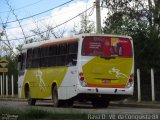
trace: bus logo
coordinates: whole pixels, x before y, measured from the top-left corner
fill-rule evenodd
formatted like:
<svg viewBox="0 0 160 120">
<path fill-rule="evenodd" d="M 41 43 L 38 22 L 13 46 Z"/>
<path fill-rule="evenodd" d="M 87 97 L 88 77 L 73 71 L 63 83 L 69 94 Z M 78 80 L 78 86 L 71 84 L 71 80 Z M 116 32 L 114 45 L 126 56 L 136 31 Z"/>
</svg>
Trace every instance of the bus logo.
<svg viewBox="0 0 160 120">
<path fill-rule="evenodd" d="M 38 70 L 36 74 L 37 81 L 38 79 L 39 81 L 39 85 L 40 89 L 44 91 L 46 88 L 46 86 L 42 77 L 43 75 L 42 71 L 39 69 Z"/>
<path fill-rule="evenodd" d="M 121 72 L 120 70 L 114 67 L 113 66 L 111 70 L 109 70 L 109 74 L 115 74 L 116 78 L 128 78 L 127 75 L 126 75 L 122 73 Z"/>
</svg>

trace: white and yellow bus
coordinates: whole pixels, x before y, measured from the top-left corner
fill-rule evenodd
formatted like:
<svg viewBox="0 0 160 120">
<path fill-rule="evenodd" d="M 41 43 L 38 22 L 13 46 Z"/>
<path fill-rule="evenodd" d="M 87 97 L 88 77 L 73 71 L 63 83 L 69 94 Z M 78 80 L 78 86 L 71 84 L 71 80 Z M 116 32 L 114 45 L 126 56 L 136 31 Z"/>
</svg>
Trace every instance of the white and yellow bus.
<svg viewBox="0 0 160 120">
<path fill-rule="evenodd" d="M 83 34 L 78 36 L 70 38 L 63 39 L 49 40 L 27 44 L 22 47 L 22 53 L 19 58 L 19 71 L 18 90 L 19 98 L 27 98 L 29 105 L 35 105 L 37 99 L 49 99 L 53 100 L 53 105 L 57 107 L 65 104 L 72 105 L 74 101 L 78 100 L 81 101 L 91 101 L 94 107 L 107 107 L 110 100 L 118 100 L 123 99 L 129 96 L 133 95 L 134 83 L 134 62 L 133 45 L 132 38 L 128 36 L 124 36 L 95 34 Z"/>
</svg>

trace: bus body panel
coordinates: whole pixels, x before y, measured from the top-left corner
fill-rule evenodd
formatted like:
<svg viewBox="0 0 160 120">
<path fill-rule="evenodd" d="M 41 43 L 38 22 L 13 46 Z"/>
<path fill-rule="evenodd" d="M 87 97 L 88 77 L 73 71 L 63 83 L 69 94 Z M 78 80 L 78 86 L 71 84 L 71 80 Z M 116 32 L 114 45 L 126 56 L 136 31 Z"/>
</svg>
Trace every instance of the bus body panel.
<svg viewBox="0 0 160 120">
<path fill-rule="evenodd" d="M 77 95 L 77 91 L 78 77 L 78 71 L 77 66 L 72 66 L 74 67 L 68 67 L 67 72 L 58 90 L 58 95 L 59 99 L 63 100 L 72 98 L 73 97 Z"/>
<path fill-rule="evenodd" d="M 23 78 L 19 78 L 19 81 L 21 81 L 22 88 L 20 87 L 19 90 L 19 97 L 21 98 L 25 98 L 24 88 L 26 83 L 29 84 L 30 88 L 31 95 L 33 98 L 44 99 L 51 99 L 51 88 L 52 83 L 56 82 L 58 87 L 58 95 L 59 99 L 63 100 L 71 98 L 77 95 L 77 90 L 76 92 L 78 80 L 78 73 L 77 66 L 72 66 L 74 67 L 61 67 L 46 69 L 31 69 L 26 71 L 26 74 L 24 80 Z M 20 85 L 20 83 L 19 82 L 19 87 Z"/>
<path fill-rule="evenodd" d="M 58 67 L 54 68 L 53 67 L 49 68 L 38 68 L 30 69 L 26 70 L 26 73 L 24 78 L 22 90 L 26 89 L 24 88 L 26 83 L 28 83 L 30 88 L 31 96 L 34 98 L 47 98 L 51 96 L 51 88 L 53 83 L 56 83 L 58 88 L 59 88 L 63 80 L 65 75 L 66 75 L 67 69 L 67 67 Z M 22 98 L 26 97 L 25 96 L 24 92 L 22 92 Z"/>
<path fill-rule="evenodd" d="M 88 88 L 89 87 L 96 87 L 113 88 L 125 88 L 126 85 L 130 75 L 131 75 L 131 72 L 133 60 L 132 58 L 114 58 L 113 60 L 97 57 L 96 57 L 90 61 L 81 68 L 83 68 L 84 76 L 86 80 Z"/>
</svg>

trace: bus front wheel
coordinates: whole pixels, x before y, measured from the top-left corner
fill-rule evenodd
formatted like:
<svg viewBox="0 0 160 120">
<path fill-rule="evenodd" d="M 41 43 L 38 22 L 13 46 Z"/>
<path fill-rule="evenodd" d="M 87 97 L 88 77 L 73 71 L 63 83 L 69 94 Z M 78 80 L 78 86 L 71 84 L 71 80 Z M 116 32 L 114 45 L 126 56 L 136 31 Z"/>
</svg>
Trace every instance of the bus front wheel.
<svg viewBox="0 0 160 120">
<path fill-rule="evenodd" d="M 58 95 L 57 86 L 56 85 L 52 87 L 52 95 L 53 105 L 54 107 L 58 107 Z"/>
<path fill-rule="evenodd" d="M 28 105 L 32 105 L 30 106 L 35 105 L 36 101 L 36 99 L 31 98 L 31 96 L 30 91 L 28 86 L 26 89 L 26 96 L 28 104 Z"/>
</svg>

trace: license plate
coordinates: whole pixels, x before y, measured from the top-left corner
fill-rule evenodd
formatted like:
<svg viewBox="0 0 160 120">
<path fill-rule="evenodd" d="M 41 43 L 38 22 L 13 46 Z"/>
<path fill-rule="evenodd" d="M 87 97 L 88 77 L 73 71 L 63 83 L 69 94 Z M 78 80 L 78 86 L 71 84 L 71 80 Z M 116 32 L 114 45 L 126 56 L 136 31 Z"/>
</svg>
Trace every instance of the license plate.
<svg viewBox="0 0 160 120">
<path fill-rule="evenodd" d="M 105 79 L 107 80 L 102 80 L 102 83 L 111 83 L 111 80 Z"/>
</svg>

